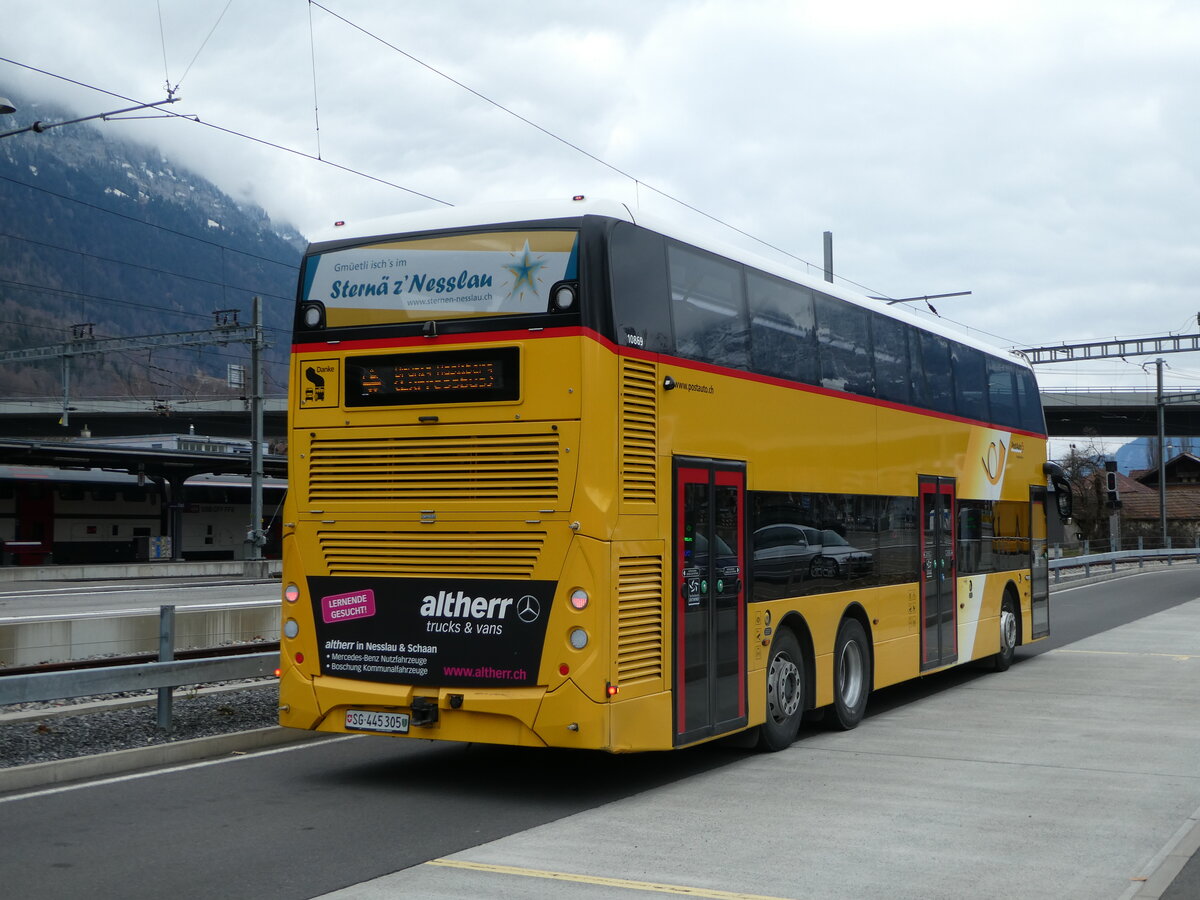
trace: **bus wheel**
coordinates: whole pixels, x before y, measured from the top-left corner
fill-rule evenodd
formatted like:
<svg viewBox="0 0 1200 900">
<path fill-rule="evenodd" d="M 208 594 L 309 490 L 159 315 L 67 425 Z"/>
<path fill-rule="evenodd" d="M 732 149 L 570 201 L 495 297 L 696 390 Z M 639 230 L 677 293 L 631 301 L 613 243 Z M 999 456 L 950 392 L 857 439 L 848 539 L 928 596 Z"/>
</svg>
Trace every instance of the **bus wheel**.
<svg viewBox="0 0 1200 900">
<path fill-rule="evenodd" d="M 1011 591 L 1006 591 L 1003 598 L 1000 616 L 1000 650 L 993 658 L 993 667 L 995 671 L 1000 672 L 1007 670 L 1011 665 L 1014 659 L 1018 636 L 1017 603 Z"/>
<path fill-rule="evenodd" d="M 862 626 L 855 618 L 845 618 L 838 629 L 834 657 L 834 706 L 838 726 L 845 730 L 854 729 L 864 716 L 871 683 L 871 666 L 869 648 L 865 632 Z"/>
<path fill-rule="evenodd" d="M 785 628 L 778 631 L 771 647 L 767 672 L 766 701 L 766 720 L 759 728 L 759 748 L 773 752 L 785 749 L 795 741 L 802 718 L 804 695 L 804 659 L 799 643 L 792 631 Z"/>
</svg>

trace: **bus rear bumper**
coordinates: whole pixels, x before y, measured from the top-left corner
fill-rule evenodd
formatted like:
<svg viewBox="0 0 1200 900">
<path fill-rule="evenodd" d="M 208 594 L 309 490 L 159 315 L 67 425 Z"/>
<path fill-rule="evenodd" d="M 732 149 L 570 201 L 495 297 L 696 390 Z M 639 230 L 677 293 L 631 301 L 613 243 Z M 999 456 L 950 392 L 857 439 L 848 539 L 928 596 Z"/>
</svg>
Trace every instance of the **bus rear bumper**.
<svg viewBox="0 0 1200 900">
<path fill-rule="evenodd" d="M 378 712 L 401 712 L 409 714 L 411 723 L 407 734 L 388 735 L 412 738 L 528 746 L 550 746 L 586 749 L 607 749 L 609 704 L 592 702 L 569 680 L 550 693 L 543 687 L 515 688 L 427 688 L 365 682 L 326 676 L 308 680 L 294 668 L 285 669 L 280 678 L 280 724 L 287 727 L 336 733 L 363 733 L 346 725 L 346 711 L 351 709 Z"/>
<path fill-rule="evenodd" d="M 556 747 L 621 753 L 648 750 L 667 750 L 673 746 L 670 728 L 671 696 L 666 692 L 611 702 L 594 702 L 569 680 L 550 692 L 541 687 L 484 689 L 426 688 L 371 683 L 331 677 L 306 678 L 293 667 L 282 672 L 280 724 L 287 727 L 333 733 L 356 734 L 365 732 L 345 726 L 347 709 L 410 714 L 410 727 L 406 734 L 389 733 L 384 736 L 535 747 Z"/>
</svg>

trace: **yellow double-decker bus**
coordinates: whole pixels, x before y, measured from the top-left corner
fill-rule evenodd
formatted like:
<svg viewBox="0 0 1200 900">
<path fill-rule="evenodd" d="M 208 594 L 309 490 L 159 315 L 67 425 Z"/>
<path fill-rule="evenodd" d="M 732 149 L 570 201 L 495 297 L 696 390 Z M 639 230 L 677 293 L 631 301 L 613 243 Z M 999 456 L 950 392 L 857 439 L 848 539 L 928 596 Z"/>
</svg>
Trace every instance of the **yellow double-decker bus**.
<svg viewBox="0 0 1200 900">
<path fill-rule="evenodd" d="M 280 722 L 297 728 L 490 743 L 629 751 L 671 749 L 754 728 L 767 750 L 790 745 L 806 712 L 828 708 L 836 725 L 849 729 L 862 720 L 870 691 L 975 659 L 1008 667 L 1017 646 L 1048 634 L 1047 499 L 1060 477 L 1046 461 L 1046 431 L 1035 380 L 1025 361 L 747 253 L 688 238 L 619 204 L 579 199 L 514 207 L 445 210 L 342 229 L 309 247 L 301 272 L 292 352 L 288 496 L 283 537 L 284 584 Z"/>
</svg>

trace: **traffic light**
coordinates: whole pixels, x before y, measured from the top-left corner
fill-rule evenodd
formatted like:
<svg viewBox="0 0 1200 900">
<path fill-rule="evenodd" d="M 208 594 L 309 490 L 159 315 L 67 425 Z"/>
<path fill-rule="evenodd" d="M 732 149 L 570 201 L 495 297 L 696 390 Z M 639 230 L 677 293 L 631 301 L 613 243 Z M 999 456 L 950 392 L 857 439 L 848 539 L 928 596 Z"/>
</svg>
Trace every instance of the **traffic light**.
<svg viewBox="0 0 1200 900">
<path fill-rule="evenodd" d="M 1107 501 L 1108 506 L 1112 509 L 1118 509 L 1121 505 L 1117 488 L 1117 478 L 1116 465 L 1115 461 L 1110 461 L 1106 463 L 1106 479 Z"/>
</svg>

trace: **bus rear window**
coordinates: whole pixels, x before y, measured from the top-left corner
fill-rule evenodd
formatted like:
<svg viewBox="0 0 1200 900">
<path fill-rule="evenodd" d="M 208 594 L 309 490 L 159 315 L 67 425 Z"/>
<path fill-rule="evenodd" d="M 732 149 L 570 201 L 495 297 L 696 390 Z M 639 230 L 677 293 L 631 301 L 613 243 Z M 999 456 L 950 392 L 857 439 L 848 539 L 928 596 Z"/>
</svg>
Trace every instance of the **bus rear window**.
<svg viewBox="0 0 1200 900">
<path fill-rule="evenodd" d="M 299 328 L 327 328 L 365 326 L 473 317 L 542 314 L 552 311 L 550 300 L 555 285 L 578 280 L 578 232 L 573 230 L 524 230 L 481 232 L 384 241 L 327 251 L 307 258 L 304 267 Z"/>
</svg>

